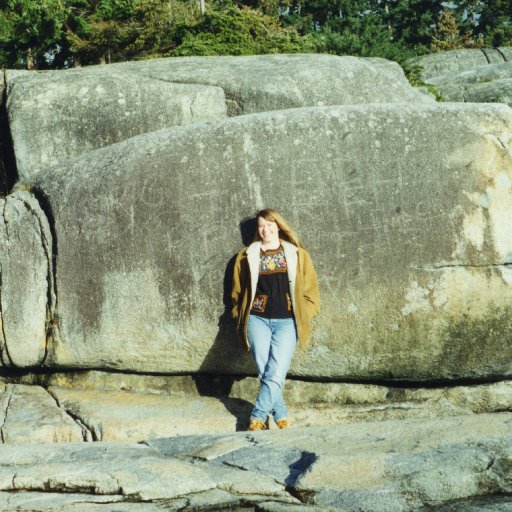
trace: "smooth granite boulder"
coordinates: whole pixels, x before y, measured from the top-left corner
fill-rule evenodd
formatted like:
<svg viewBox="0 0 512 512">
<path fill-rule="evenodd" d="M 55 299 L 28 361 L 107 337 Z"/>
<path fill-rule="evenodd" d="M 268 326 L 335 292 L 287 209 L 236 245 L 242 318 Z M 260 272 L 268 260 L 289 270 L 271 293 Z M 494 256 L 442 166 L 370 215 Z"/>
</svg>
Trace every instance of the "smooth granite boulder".
<svg viewBox="0 0 512 512">
<path fill-rule="evenodd" d="M 434 101 L 411 87 L 399 65 L 394 62 L 377 58 L 359 58 L 347 56 L 342 57 L 324 54 L 295 54 L 291 55 L 273 55 L 209 57 L 192 57 L 157 59 L 140 62 L 118 63 L 120 69 L 165 81 L 222 86 L 228 101 L 228 110 L 231 115 L 245 114 L 296 107 L 369 103 L 424 103 Z"/>
<path fill-rule="evenodd" d="M 479 49 L 461 49 L 429 54 L 412 59 L 409 61 L 422 67 L 422 76 L 425 80 L 452 72 L 456 73 L 491 64 L 496 64 L 510 60 L 509 56 L 511 52 L 511 48 L 483 48 Z"/>
<path fill-rule="evenodd" d="M 298 376 L 330 378 L 379 378 L 418 380 L 495 377 L 512 374 L 512 271 L 512 163 L 511 142 L 512 110 L 502 104 L 432 104 L 418 105 L 359 105 L 285 110 L 169 129 L 134 138 L 65 163 L 35 177 L 34 192 L 50 211 L 55 233 L 57 311 L 46 365 L 69 368 L 113 368 L 139 372 L 183 373 L 198 371 L 238 374 L 254 372 L 251 359 L 237 344 L 227 313 L 231 256 L 242 246 L 239 223 L 265 204 L 279 208 L 299 232 L 316 265 L 321 285 L 322 312 L 317 320 L 310 350 L 296 355 L 291 373 Z"/>
<path fill-rule="evenodd" d="M 53 318 L 54 299 L 52 260 L 52 237 L 48 220 L 34 197 L 26 191 L 20 191 L 0 199 L 0 276 L 0 349 L 1 359 L 4 365 L 23 367 L 38 365 L 44 360 L 46 353 L 48 327 Z"/>
<path fill-rule="evenodd" d="M 226 106 L 223 90 L 217 87 L 188 84 L 175 84 L 122 72 L 110 66 L 103 66 L 100 73 L 91 71 L 87 68 L 43 73 L 35 72 L 7 72 L 7 109 L 15 153 L 19 180 L 27 182 L 39 170 L 88 151 L 109 145 L 133 136 L 171 126 L 226 117 Z"/>
</svg>

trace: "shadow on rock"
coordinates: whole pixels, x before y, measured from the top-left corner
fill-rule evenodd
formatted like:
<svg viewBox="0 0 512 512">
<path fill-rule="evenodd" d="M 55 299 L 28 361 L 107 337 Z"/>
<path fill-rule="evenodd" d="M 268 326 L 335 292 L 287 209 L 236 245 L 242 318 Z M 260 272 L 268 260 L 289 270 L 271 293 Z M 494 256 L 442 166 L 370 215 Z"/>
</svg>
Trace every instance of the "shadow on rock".
<svg viewBox="0 0 512 512">
<path fill-rule="evenodd" d="M 233 383 L 255 373 L 254 363 L 249 353 L 239 338 L 235 325 L 230 314 L 232 306 L 231 299 L 233 273 L 236 257 L 236 253 L 229 261 L 224 272 L 223 287 L 223 300 L 224 310 L 218 320 L 218 331 L 213 343 L 201 365 L 198 373 L 194 378 L 197 389 L 200 395 L 218 398 L 236 419 L 236 430 L 246 430 L 249 416 L 254 404 L 242 399 L 229 398 Z M 239 226 L 243 245 L 247 246 L 252 242 L 256 227 L 256 218 L 243 219 Z M 221 361 L 232 361 L 233 374 L 227 375 L 215 371 Z M 220 365 L 225 368 L 226 364 Z"/>
</svg>

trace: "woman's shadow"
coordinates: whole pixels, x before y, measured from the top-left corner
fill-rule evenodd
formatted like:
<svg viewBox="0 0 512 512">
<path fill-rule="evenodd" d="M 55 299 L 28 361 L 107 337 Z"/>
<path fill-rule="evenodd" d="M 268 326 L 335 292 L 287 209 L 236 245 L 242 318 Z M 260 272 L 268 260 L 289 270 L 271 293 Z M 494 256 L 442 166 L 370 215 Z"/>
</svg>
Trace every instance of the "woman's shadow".
<svg viewBox="0 0 512 512">
<path fill-rule="evenodd" d="M 242 380 L 247 374 L 245 370 L 242 374 L 241 368 L 252 368 L 255 374 L 254 366 L 249 353 L 241 343 L 230 313 L 232 307 L 231 298 L 231 293 L 233 281 L 233 273 L 236 257 L 236 253 L 229 261 L 224 272 L 223 287 L 223 300 L 224 310 L 218 320 L 218 331 L 213 343 L 194 378 L 197 389 L 200 395 L 218 398 L 236 419 L 236 430 L 246 430 L 253 404 L 243 399 L 230 398 L 232 387 L 235 381 Z M 243 245 L 247 246 L 252 243 L 256 227 L 256 221 L 254 217 L 240 221 L 240 231 Z M 238 368 L 240 373 L 229 374 L 215 373 L 215 368 L 221 360 L 228 361 L 240 361 Z"/>
</svg>

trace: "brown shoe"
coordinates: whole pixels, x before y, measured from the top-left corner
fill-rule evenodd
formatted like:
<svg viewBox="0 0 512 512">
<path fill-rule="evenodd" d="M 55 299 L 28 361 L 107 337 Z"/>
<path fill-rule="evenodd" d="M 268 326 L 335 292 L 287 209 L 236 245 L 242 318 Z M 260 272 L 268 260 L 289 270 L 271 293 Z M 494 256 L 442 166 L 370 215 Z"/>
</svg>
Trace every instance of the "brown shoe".
<svg viewBox="0 0 512 512">
<path fill-rule="evenodd" d="M 269 428 L 268 427 L 264 421 L 257 419 L 250 419 L 250 421 L 249 426 L 247 430 L 250 431 L 267 430 Z"/>
<path fill-rule="evenodd" d="M 284 419 L 277 420 L 276 423 L 278 429 L 285 429 L 290 427 L 290 424 L 288 419 L 286 418 L 282 418 Z"/>
</svg>

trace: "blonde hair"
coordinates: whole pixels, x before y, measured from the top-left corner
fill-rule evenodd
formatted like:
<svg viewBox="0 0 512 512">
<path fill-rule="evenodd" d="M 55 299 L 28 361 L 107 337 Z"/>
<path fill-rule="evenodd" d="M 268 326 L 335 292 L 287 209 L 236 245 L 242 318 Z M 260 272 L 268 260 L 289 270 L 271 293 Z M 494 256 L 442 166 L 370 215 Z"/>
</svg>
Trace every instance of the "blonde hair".
<svg viewBox="0 0 512 512">
<path fill-rule="evenodd" d="M 275 210 L 271 208 L 265 208 L 256 213 L 256 220 L 260 217 L 268 221 L 276 222 L 279 230 L 279 237 L 293 244 L 298 247 L 303 247 L 296 233 L 292 229 L 280 213 Z M 260 240 L 257 227 L 254 238 L 255 242 Z"/>
</svg>

